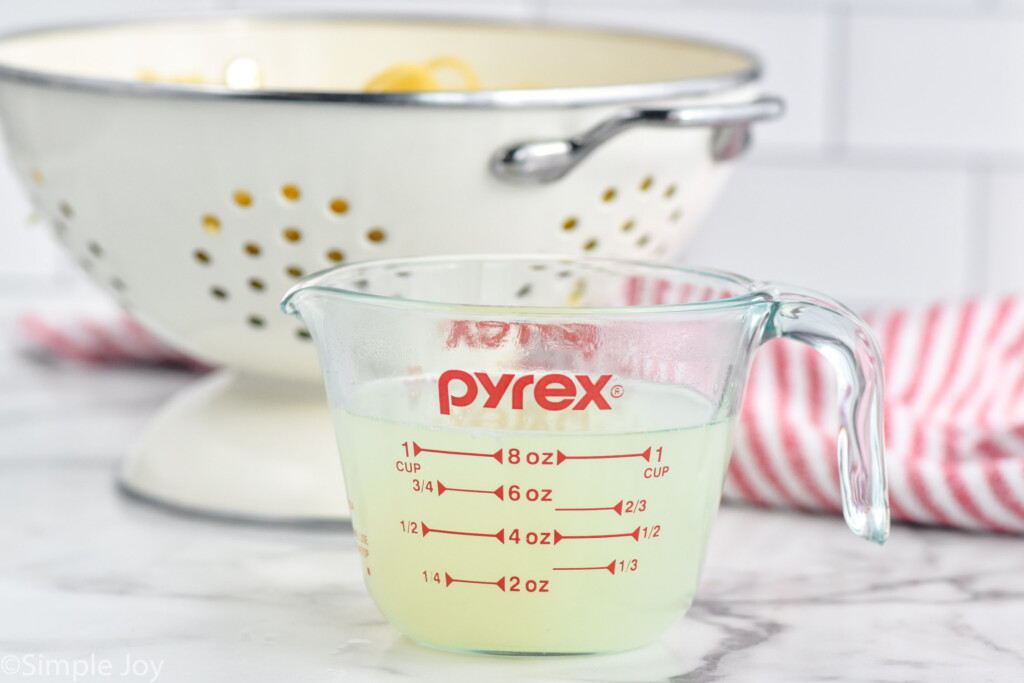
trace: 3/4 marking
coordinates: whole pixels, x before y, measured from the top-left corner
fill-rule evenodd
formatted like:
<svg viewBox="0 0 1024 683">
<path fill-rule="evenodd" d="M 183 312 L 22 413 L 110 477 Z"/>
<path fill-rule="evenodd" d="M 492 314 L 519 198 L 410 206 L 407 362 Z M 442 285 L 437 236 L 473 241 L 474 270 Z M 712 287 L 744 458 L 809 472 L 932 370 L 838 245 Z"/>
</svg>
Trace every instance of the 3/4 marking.
<svg viewBox="0 0 1024 683">
<path fill-rule="evenodd" d="M 500 486 L 496 489 L 492 490 L 480 489 L 458 488 L 445 485 L 439 480 L 437 482 L 437 493 L 439 497 L 446 492 L 450 491 L 454 492 L 475 493 L 494 495 L 501 500 L 504 500 L 504 486 Z"/>
<path fill-rule="evenodd" d="M 513 502 L 523 500 L 527 502 L 551 502 L 552 498 L 552 489 L 542 489 L 528 488 L 524 489 L 518 485 L 510 485 L 508 488 L 508 499 Z"/>
</svg>

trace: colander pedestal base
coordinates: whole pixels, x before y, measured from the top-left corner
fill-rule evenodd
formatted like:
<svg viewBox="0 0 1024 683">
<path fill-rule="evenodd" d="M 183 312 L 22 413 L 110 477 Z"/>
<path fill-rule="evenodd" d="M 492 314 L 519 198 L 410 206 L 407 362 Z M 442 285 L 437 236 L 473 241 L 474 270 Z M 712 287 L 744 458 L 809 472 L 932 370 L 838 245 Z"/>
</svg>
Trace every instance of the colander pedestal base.
<svg viewBox="0 0 1024 683">
<path fill-rule="evenodd" d="M 329 410 L 321 385 L 243 376 L 221 369 L 175 396 L 153 421 L 123 463 L 119 473 L 120 486 L 132 495 L 165 506 L 211 516 L 258 521 L 300 522 L 305 521 L 343 521 L 350 517 Z"/>
</svg>

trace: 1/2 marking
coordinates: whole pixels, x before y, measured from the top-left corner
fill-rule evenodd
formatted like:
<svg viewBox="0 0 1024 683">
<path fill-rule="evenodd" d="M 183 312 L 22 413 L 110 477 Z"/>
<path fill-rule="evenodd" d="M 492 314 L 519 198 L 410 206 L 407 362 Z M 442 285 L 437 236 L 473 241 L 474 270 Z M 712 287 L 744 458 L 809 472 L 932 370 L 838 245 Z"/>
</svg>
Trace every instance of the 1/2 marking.
<svg viewBox="0 0 1024 683">
<path fill-rule="evenodd" d="M 426 523 L 421 522 L 420 526 L 422 530 L 422 536 L 425 537 L 430 533 L 474 537 L 488 537 L 497 539 L 500 543 L 505 544 L 505 531 L 502 529 L 495 533 L 470 532 L 453 530 L 447 530 L 427 527 Z M 409 524 L 415 524 L 414 522 Z"/>
<path fill-rule="evenodd" d="M 552 545 L 552 532 L 522 532 L 517 528 L 511 530 L 507 538 L 510 543 L 520 544 L 522 542 L 528 545 Z M 553 533 L 557 536 L 557 530 Z"/>
<path fill-rule="evenodd" d="M 556 530 L 554 532 L 554 543 L 556 544 L 564 540 L 603 539 L 611 538 L 630 537 L 639 542 L 641 531 L 641 527 L 637 527 L 634 531 L 625 533 L 611 534 L 579 535 L 568 535 L 562 534 Z"/>
</svg>

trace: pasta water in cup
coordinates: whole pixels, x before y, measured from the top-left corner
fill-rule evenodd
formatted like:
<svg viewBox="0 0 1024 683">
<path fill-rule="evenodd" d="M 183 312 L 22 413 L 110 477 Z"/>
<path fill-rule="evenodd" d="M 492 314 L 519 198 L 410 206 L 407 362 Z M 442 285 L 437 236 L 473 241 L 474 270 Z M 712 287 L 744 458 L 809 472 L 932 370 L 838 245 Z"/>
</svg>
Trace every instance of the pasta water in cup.
<svg viewBox="0 0 1024 683">
<path fill-rule="evenodd" d="M 882 369 L 876 344 L 865 323 L 841 305 L 819 294 L 758 283 L 731 274 L 604 260 L 555 257 L 471 256 L 378 261 L 339 267 L 303 280 L 284 297 L 284 310 L 301 318 L 315 341 L 326 383 L 366 585 L 377 606 L 395 627 L 421 643 L 450 650 L 502 653 L 594 653 L 631 649 L 654 641 L 689 608 L 696 592 L 712 522 L 717 511 L 752 354 L 763 342 L 782 337 L 803 341 L 823 353 L 834 365 L 840 393 L 839 469 L 845 519 L 856 534 L 881 544 L 888 535 L 889 516 L 882 448 Z"/>
</svg>

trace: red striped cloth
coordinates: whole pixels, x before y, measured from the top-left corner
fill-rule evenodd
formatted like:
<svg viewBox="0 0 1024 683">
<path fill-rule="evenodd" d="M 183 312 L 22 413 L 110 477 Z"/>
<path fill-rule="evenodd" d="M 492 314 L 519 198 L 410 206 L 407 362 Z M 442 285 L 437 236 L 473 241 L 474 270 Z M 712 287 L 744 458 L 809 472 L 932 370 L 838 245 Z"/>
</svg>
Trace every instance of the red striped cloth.
<svg viewBox="0 0 1024 683">
<path fill-rule="evenodd" d="M 123 364 L 160 365 L 198 370 L 207 370 L 208 366 L 175 350 L 157 339 L 129 316 L 119 313 L 101 313 L 103 314 L 74 316 L 69 323 L 66 314 L 52 318 L 41 314 L 26 314 L 19 319 L 20 333 L 33 345 L 55 356 L 93 364 Z"/>
<path fill-rule="evenodd" d="M 1024 533 L 1024 299 L 1008 297 L 912 310 L 897 310 L 864 316 L 879 338 L 886 369 L 886 454 L 892 512 L 895 520 L 968 529 Z M 766 506 L 780 506 L 839 513 L 840 507 L 836 450 L 837 410 L 833 373 L 826 361 L 809 347 L 787 340 L 774 340 L 758 351 L 752 370 L 725 489 L 726 498 Z M 94 363 L 128 362 L 168 364 L 201 369 L 201 365 L 157 341 L 126 316 L 58 324 L 36 315 L 22 319 L 22 331 L 33 343 L 57 355 Z M 658 291 L 657 300 L 670 296 Z M 701 299 L 714 298 L 710 291 Z"/>
<path fill-rule="evenodd" d="M 1002 532 L 1024 533 L 1024 301 L 1010 297 L 910 310 L 900 310 L 865 316 L 879 340 L 886 369 L 885 434 L 890 500 L 894 519 L 917 523 Z M 833 375 L 826 361 L 807 346 L 781 339 L 761 348 L 753 366 L 726 487 L 726 497 L 766 506 L 783 506 L 835 512 L 840 509 L 836 447 L 837 415 Z"/>
</svg>

